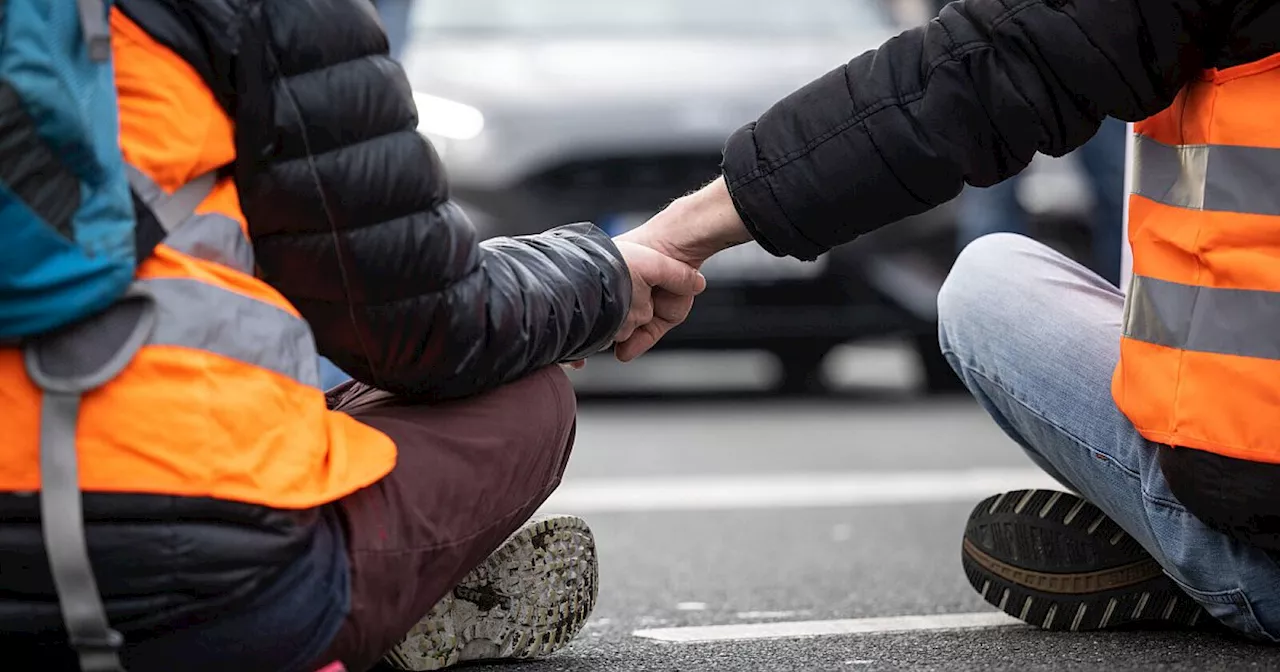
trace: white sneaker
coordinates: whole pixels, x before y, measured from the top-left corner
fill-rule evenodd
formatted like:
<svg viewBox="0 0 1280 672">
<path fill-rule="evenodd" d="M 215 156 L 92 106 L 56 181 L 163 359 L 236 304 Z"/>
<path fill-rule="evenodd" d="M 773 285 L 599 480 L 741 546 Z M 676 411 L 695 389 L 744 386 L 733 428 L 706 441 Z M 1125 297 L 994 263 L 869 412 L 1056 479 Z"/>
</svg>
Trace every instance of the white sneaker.
<svg viewBox="0 0 1280 672">
<path fill-rule="evenodd" d="M 422 671 L 443 669 L 461 662 L 539 658 L 563 648 L 582 628 L 594 607 L 598 590 L 598 566 L 593 535 L 584 520 L 570 516 L 535 517 L 517 531 L 434 607 L 384 659 L 385 663 L 398 670 Z"/>
</svg>

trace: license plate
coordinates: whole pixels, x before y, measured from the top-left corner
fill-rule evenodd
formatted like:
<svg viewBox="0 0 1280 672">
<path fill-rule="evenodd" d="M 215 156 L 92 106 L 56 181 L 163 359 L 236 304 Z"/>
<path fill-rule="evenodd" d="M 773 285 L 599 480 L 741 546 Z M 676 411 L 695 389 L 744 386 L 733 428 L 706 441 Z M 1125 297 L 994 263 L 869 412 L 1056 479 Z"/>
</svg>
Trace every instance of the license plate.
<svg viewBox="0 0 1280 672">
<path fill-rule="evenodd" d="M 828 260 L 825 255 L 812 262 L 807 262 L 788 257 L 781 258 L 771 255 L 755 243 L 747 243 L 718 253 L 706 262 L 701 270 L 710 281 L 753 283 L 811 279 L 823 274 Z M 616 236 L 644 223 L 652 215 L 639 213 L 626 213 L 604 217 L 600 220 L 602 229 L 612 236 Z"/>
</svg>

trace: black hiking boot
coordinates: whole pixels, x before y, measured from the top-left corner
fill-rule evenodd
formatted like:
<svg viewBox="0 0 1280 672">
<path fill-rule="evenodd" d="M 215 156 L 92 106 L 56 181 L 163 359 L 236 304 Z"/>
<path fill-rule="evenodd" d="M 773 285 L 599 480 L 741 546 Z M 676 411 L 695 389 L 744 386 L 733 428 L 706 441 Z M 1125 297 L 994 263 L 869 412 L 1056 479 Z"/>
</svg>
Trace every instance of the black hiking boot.
<svg viewBox="0 0 1280 672">
<path fill-rule="evenodd" d="M 962 560 L 967 579 L 986 601 L 1013 617 L 1050 631 L 1089 631 L 1142 622 L 1160 622 L 1180 626 L 1209 625 L 1215 621 L 1173 582 L 1140 544 L 1095 506 L 1072 494 L 1047 490 L 1021 490 L 994 496 L 979 504 L 969 518 L 963 539 Z"/>
</svg>

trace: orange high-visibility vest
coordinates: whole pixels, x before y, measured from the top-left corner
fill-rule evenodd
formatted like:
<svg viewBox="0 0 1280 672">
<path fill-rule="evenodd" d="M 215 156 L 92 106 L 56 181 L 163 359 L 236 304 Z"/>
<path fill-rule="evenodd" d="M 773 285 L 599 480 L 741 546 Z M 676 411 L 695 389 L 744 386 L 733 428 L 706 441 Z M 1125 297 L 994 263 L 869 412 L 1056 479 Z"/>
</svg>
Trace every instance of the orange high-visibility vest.
<svg viewBox="0 0 1280 672">
<path fill-rule="evenodd" d="M 1278 54 L 1256 62 L 1220 70 L 1210 70 L 1183 89 L 1168 109 L 1136 125 L 1129 233 L 1133 262 L 1133 277 L 1125 309 L 1119 364 L 1113 376 L 1112 392 L 1117 405 L 1143 436 L 1154 442 L 1209 451 L 1226 457 L 1280 464 L 1280 111 L 1280 58 Z"/>
<path fill-rule="evenodd" d="M 234 182 L 220 179 L 193 214 L 139 267 L 136 285 L 155 299 L 155 323 L 145 344 L 116 379 L 83 395 L 75 428 L 81 488 L 87 491 L 207 497 L 285 509 L 311 508 L 332 501 L 380 479 L 393 468 L 396 452 L 391 439 L 343 414 L 328 411 L 319 384 L 315 346 L 308 325 L 286 299 L 254 275 L 254 257 Z M 194 69 L 114 9 L 110 19 L 120 111 L 121 143 L 135 189 L 154 207 L 162 207 L 180 186 L 235 160 L 232 124 Z M 0 491 L 38 491 L 42 393 L 25 371 L 20 349 L 0 347 Z"/>
</svg>

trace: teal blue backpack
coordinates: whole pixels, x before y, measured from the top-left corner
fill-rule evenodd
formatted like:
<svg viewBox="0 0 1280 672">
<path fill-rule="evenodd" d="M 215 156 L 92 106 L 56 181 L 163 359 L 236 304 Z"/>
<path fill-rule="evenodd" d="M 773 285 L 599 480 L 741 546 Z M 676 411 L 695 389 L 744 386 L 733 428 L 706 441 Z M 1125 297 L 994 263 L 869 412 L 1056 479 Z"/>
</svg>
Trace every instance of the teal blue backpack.
<svg viewBox="0 0 1280 672">
<path fill-rule="evenodd" d="M 45 333 L 107 308 L 123 294 L 133 281 L 137 259 L 134 206 L 119 143 L 117 102 L 107 16 L 109 0 L 0 0 L 0 341 L 10 341 Z"/>
</svg>

